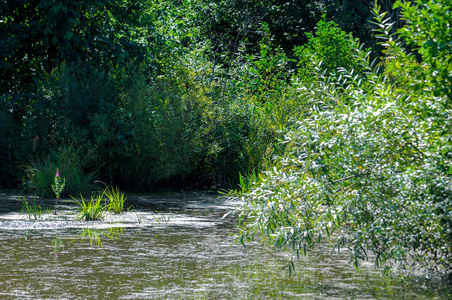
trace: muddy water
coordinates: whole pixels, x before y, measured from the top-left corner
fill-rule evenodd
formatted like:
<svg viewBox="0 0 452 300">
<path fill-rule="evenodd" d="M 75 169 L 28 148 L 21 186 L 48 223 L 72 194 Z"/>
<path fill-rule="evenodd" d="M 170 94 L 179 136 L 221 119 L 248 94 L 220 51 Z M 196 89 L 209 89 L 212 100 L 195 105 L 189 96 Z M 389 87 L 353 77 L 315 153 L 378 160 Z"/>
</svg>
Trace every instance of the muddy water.
<svg viewBox="0 0 452 300">
<path fill-rule="evenodd" d="M 74 221 L 77 211 L 73 204 L 61 202 L 57 216 L 52 214 L 52 201 L 37 200 L 44 212 L 36 220 L 23 212 L 19 214 L 21 203 L 16 195 L 0 191 L 0 299 L 279 299 L 441 299 L 434 290 L 420 286 L 407 286 L 398 281 L 385 279 L 372 269 L 372 264 L 363 266 L 361 274 L 349 266 L 346 253 L 331 255 L 327 246 L 321 251 L 316 251 L 296 262 L 293 274 L 289 277 L 287 269 L 282 269 L 291 255 L 277 252 L 256 243 L 251 243 L 246 247 L 234 244 L 235 220 L 230 218 L 222 219 L 223 215 L 238 203 L 201 195 L 170 195 L 146 196 L 130 195 L 127 206 L 134 205 L 128 212 L 121 215 L 106 215 L 104 221 L 88 222 Z"/>
</svg>

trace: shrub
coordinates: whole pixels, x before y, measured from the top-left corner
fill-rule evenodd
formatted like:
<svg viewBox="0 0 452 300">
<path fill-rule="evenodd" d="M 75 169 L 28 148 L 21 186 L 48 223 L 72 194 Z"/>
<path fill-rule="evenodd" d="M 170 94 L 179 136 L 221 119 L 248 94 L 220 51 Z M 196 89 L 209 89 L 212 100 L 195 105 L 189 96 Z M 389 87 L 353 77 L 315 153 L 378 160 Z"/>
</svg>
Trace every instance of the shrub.
<svg viewBox="0 0 452 300">
<path fill-rule="evenodd" d="M 130 115 L 126 120 L 130 123 L 132 136 L 131 141 L 124 154 L 128 159 L 126 163 L 129 167 L 124 175 L 134 179 L 139 185 L 154 186 L 159 183 L 164 182 L 172 178 L 183 178 L 191 174 L 196 165 L 199 154 L 204 145 L 199 140 L 200 136 L 203 131 L 202 116 L 204 112 L 204 101 L 202 93 L 198 96 L 193 93 L 185 92 L 185 88 L 172 81 L 164 79 L 159 79 L 147 84 L 143 76 L 141 79 L 137 79 L 124 97 L 127 102 L 127 111 Z"/>
<path fill-rule="evenodd" d="M 315 34 L 311 33 L 307 33 L 308 41 L 307 45 L 299 46 L 294 48 L 295 55 L 298 59 L 297 68 L 297 76 L 304 84 L 309 85 L 316 81 L 317 77 L 322 74 L 328 75 L 336 72 L 338 68 L 343 68 L 350 71 L 353 70 L 357 73 L 362 73 L 363 65 L 356 57 L 359 53 L 359 44 L 357 39 L 354 39 L 350 33 L 348 34 L 340 29 L 337 24 L 332 21 L 327 22 L 325 14 L 322 20 L 318 22 Z"/>
<path fill-rule="evenodd" d="M 89 195 L 93 189 L 93 185 L 95 180 L 96 172 L 91 173 L 86 175 L 82 170 L 76 155 L 70 146 L 55 154 L 50 155 L 48 159 L 42 160 L 38 159 L 23 168 L 24 172 L 22 178 L 23 186 L 27 189 L 29 189 L 43 197 L 49 198 L 53 198 L 55 195 L 52 189 L 52 185 L 54 182 L 55 175 L 58 169 L 61 177 L 66 179 L 66 183 L 63 192 L 60 194 L 63 196 L 80 194 L 85 195 Z"/>
<path fill-rule="evenodd" d="M 260 51 L 255 55 L 243 55 L 246 51 L 242 48 L 228 71 L 229 76 L 221 88 L 221 92 L 217 99 L 212 99 L 211 113 L 209 113 L 207 139 L 209 143 L 209 150 L 207 158 L 207 163 L 214 171 L 218 183 L 226 181 L 230 184 L 227 188 L 236 188 L 240 180 L 240 174 L 252 174 L 261 167 L 266 154 L 279 150 L 278 139 L 282 137 L 282 129 L 291 126 L 296 118 L 303 114 L 306 107 L 305 97 L 297 91 L 298 86 L 290 84 L 291 71 L 290 66 L 290 60 L 279 47 L 274 47 L 272 39 L 268 29 L 268 25 L 264 23 L 261 29 L 264 36 L 260 43 Z"/>
</svg>

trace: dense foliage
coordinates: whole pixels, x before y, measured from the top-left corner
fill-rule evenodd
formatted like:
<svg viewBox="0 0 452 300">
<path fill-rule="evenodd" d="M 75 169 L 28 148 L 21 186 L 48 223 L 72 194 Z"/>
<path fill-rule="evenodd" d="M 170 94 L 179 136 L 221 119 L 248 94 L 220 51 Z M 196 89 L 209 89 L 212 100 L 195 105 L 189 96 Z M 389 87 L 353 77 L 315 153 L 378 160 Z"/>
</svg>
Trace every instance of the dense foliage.
<svg viewBox="0 0 452 300">
<path fill-rule="evenodd" d="M 344 66 L 335 72 L 325 73 L 313 55 L 309 56 L 319 71 L 315 84 L 301 86 L 307 100 L 313 106 L 285 136 L 286 152 L 274 160 L 273 167 L 255 182 L 244 196 L 245 204 L 239 210 L 241 221 L 241 239 L 243 243 L 257 234 L 278 248 L 292 248 L 297 254 L 304 253 L 327 238 L 334 241 L 335 248 L 348 247 L 353 262 L 358 265 L 359 261 L 373 258 L 377 266 L 394 267 L 408 271 L 420 269 L 450 278 L 452 270 L 452 151 L 451 84 L 452 66 L 450 41 L 452 32 L 449 28 L 451 5 L 444 2 L 418 0 L 415 6 L 397 1 L 396 7 L 403 7 L 403 16 L 407 24 L 395 34 L 391 34 L 392 22 L 376 10 L 377 37 L 382 38 L 386 56 L 380 66 L 385 69 L 382 74 L 365 60 L 366 55 L 356 44 L 354 66 L 348 66 L 347 51 L 339 51 L 343 57 Z M 331 43 L 322 43 L 322 35 L 311 37 L 322 49 L 321 53 L 331 47 Z M 336 33 L 337 44 L 345 48 L 344 35 Z M 416 52 L 406 52 L 401 41 L 408 43 Z"/>
<path fill-rule="evenodd" d="M 263 155 L 280 135 L 278 131 L 287 125 L 291 117 L 302 111 L 297 93 L 288 83 L 293 54 L 292 47 L 306 40 L 304 32 L 309 32 L 324 13 L 345 26 L 350 26 L 360 14 L 347 17 L 336 13 L 350 6 L 320 1 L 299 2 L 255 1 L 114 1 L 98 0 L 79 3 L 64 1 L 56 2 L 46 0 L 0 2 L 0 100 L 0 156 L 1 184 L 8 186 L 19 186 L 22 182 L 46 195 L 52 195 L 51 190 L 45 188 L 59 166 L 63 175 L 71 178 L 65 193 L 76 193 L 89 190 L 90 180 L 96 178 L 128 188 L 145 190 L 170 184 L 197 187 L 229 187 L 237 182 L 239 173 L 247 173 L 259 166 Z M 359 9 L 369 15 L 369 3 L 363 2 Z"/>
</svg>

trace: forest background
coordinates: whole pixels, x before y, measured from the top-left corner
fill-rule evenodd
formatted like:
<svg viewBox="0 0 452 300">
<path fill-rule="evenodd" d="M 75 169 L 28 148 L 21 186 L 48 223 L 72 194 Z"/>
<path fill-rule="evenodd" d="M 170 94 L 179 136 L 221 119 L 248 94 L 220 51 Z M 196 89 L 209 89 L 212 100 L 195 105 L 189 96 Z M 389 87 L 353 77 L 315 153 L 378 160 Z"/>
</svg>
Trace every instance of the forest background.
<svg viewBox="0 0 452 300">
<path fill-rule="evenodd" d="M 347 246 L 356 265 L 371 252 L 378 266 L 393 262 L 406 270 L 418 267 L 450 277 L 452 266 L 452 164 L 451 105 L 452 55 L 451 2 L 443 0 L 390 1 L 274 0 L 247 1 L 229 0 L 140 0 L 92 0 L 88 1 L 4 0 L 0 2 L 0 180 L 1 186 L 31 189 L 44 196 L 52 196 L 51 183 L 57 171 L 67 180 L 64 195 L 90 194 L 96 180 L 128 190 L 147 191 L 161 188 L 196 189 L 239 189 L 245 205 L 239 209 L 243 242 L 259 233 L 263 239 L 279 248 L 291 248 L 298 254 L 311 248 L 324 237 L 335 237 L 337 247 Z"/>
</svg>

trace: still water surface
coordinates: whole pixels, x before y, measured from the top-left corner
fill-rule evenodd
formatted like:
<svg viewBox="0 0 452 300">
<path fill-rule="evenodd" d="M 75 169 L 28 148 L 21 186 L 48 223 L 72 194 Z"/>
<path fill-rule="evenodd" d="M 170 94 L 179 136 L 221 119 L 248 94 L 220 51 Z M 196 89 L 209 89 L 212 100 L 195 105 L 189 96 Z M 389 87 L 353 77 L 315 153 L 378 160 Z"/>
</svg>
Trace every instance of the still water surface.
<svg viewBox="0 0 452 300">
<path fill-rule="evenodd" d="M 347 253 L 331 254 L 327 246 L 296 262 L 294 271 L 290 277 L 285 267 L 291 255 L 278 252 L 257 243 L 250 243 L 246 248 L 234 243 L 235 220 L 230 218 L 221 219 L 223 215 L 237 204 L 220 198 L 191 195 L 129 196 L 129 205 L 133 205 L 133 209 L 121 215 L 107 215 L 104 221 L 88 222 L 74 222 L 76 207 L 67 203 L 61 203 L 57 217 L 45 211 L 46 204 L 50 208 L 52 201 L 39 200 L 43 207 L 43 215 L 37 220 L 31 220 L 25 213 L 19 214 L 21 204 L 17 196 L 4 192 L 0 193 L 0 299 L 442 299 L 432 288 L 404 284 L 381 277 L 371 264 L 364 265 L 361 274 L 348 265 Z"/>
</svg>

